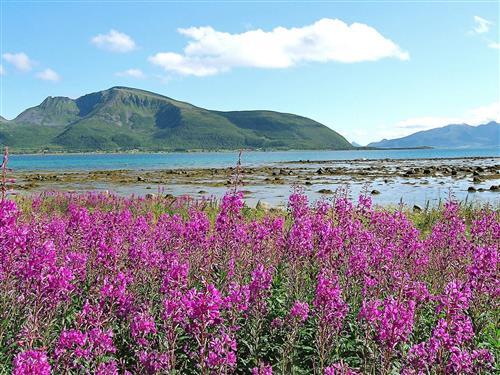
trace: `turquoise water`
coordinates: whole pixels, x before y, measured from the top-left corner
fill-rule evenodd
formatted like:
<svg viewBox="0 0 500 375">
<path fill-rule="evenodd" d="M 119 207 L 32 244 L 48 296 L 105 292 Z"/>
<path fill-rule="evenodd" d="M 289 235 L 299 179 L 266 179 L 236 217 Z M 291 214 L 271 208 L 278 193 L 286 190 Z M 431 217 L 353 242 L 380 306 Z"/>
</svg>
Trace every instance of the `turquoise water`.
<svg viewBox="0 0 500 375">
<path fill-rule="evenodd" d="M 102 154 L 14 155 L 10 156 L 9 167 L 18 170 L 105 170 L 128 169 L 162 169 L 185 168 L 210 168 L 234 166 L 238 158 L 238 152 L 200 152 L 198 153 L 176 153 Z M 500 157 L 500 148 L 484 148 L 480 149 L 430 149 L 408 150 L 324 151 L 284 151 L 268 152 L 246 151 L 242 153 L 242 163 L 246 166 L 259 166 L 274 163 L 304 160 L 343 160 L 366 159 L 387 159 L 451 158 L 462 157 Z"/>
</svg>

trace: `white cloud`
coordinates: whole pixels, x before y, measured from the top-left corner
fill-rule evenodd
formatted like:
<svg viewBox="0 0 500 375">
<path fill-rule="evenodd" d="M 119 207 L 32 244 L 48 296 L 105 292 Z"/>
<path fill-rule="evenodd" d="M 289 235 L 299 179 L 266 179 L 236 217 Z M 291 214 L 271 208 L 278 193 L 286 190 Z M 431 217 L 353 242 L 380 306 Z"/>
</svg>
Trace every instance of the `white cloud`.
<svg viewBox="0 0 500 375">
<path fill-rule="evenodd" d="M 466 124 L 475 126 L 492 121 L 500 122 L 500 101 L 488 105 L 469 110 L 460 116 L 452 117 L 424 117 L 407 119 L 396 124 L 396 128 L 411 131 L 410 133 L 415 131 L 426 130 L 451 124 Z"/>
<path fill-rule="evenodd" d="M 183 29 L 177 29 L 179 33 L 191 39 L 181 54 L 173 52 L 160 52 L 150 57 L 149 61 L 169 71 L 184 75 L 207 76 L 230 70 L 235 67 L 276 68 L 288 68 L 303 62 L 334 62 L 350 63 L 377 60 L 390 57 L 405 60 L 409 60 L 409 54 L 401 49 L 398 45 L 383 36 L 375 29 L 365 24 L 355 23 L 349 25 L 338 19 L 322 19 L 306 27 L 292 28 L 278 27 L 270 31 L 264 31 L 260 29 L 252 30 L 237 34 L 217 31 L 211 27 L 194 27 Z"/>
<path fill-rule="evenodd" d="M 4 53 L 2 56 L 4 60 L 11 64 L 17 69 L 21 71 L 26 72 L 31 70 L 34 64 L 32 60 L 25 54 L 25 53 L 22 52 L 18 53 Z"/>
<path fill-rule="evenodd" d="M 53 70 L 49 68 L 46 69 L 36 74 L 36 77 L 42 80 L 56 82 L 60 80 L 60 76 Z"/>
<path fill-rule="evenodd" d="M 496 49 L 500 49 L 500 43 L 498 42 L 490 42 L 488 45 L 489 48 Z"/>
<path fill-rule="evenodd" d="M 483 18 L 478 16 L 474 16 L 474 20 L 475 24 L 473 31 L 474 33 L 479 34 L 485 33 L 489 31 L 490 27 L 490 26 L 494 23 Z"/>
<path fill-rule="evenodd" d="M 91 42 L 99 48 L 115 52 L 123 53 L 133 51 L 136 47 L 136 43 L 131 37 L 124 33 L 112 29 L 106 34 L 99 34 L 91 39 Z"/>
<path fill-rule="evenodd" d="M 500 123 L 500 100 L 491 104 L 468 110 L 460 115 L 454 116 L 427 116 L 407 119 L 396 123 L 392 126 L 382 125 L 377 125 L 365 133 L 362 128 L 359 134 L 353 131 L 346 133 L 353 139 L 362 144 L 366 144 L 384 139 L 391 139 L 403 137 L 417 132 L 445 126 L 452 124 L 467 124 L 472 126 L 476 126 L 487 123 L 491 121 L 495 121 Z"/>
<path fill-rule="evenodd" d="M 147 76 L 141 71 L 143 70 L 131 68 L 121 72 L 117 72 L 116 75 L 120 77 L 128 77 L 132 78 L 141 79 L 145 78 Z"/>
<path fill-rule="evenodd" d="M 6 73 L 5 69 L 4 69 L 3 65 L 0 64 L 0 76 L 5 75 Z"/>
</svg>

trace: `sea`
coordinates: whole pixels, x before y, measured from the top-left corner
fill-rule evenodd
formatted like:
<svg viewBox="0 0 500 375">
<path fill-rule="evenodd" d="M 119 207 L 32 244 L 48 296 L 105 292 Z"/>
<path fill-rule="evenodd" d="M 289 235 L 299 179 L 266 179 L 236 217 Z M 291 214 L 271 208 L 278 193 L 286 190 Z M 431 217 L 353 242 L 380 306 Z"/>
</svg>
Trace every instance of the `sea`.
<svg viewBox="0 0 500 375">
<path fill-rule="evenodd" d="M 107 170 L 140 169 L 148 170 L 157 169 L 216 168 L 235 166 L 238 160 L 239 151 L 233 152 L 197 152 L 175 153 L 101 153 L 63 154 L 42 154 L 10 155 L 9 162 L 9 167 L 16 170 L 28 170 L 33 171 L 54 170 Z M 500 157 L 500 147 L 496 148 L 428 149 L 382 150 L 319 151 L 243 151 L 241 157 L 242 165 L 252 167 L 298 161 L 345 160 L 376 159 L 416 159 L 439 158 L 486 157 Z"/>
</svg>

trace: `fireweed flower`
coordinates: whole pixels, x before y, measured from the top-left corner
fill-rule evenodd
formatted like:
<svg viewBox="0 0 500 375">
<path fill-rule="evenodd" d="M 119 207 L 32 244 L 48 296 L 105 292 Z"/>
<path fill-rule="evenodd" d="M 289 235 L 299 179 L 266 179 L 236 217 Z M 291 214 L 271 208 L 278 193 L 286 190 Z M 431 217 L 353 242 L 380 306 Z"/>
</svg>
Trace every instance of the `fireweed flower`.
<svg viewBox="0 0 500 375">
<path fill-rule="evenodd" d="M 244 285 L 240 286 L 239 284 L 232 282 L 229 287 L 228 293 L 224 301 L 225 307 L 228 309 L 234 309 L 239 312 L 244 312 L 248 309 L 249 305 L 250 295 L 250 289 L 248 285 Z"/>
<path fill-rule="evenodd" d="M 59 358 L 69 356 L 73 357 L 76 359 L 82 358 L 86 359 L 90 358 L 91 354 L 91 350 L 88 344 L 88 335 L 78 330 L 74 329 L 64 330 L 60 334 L 58 342 L 55 349 L 55 357 L 59 359 Z"/>
<path fill-rule="evenodd" d="M 102 363 L 98 366 L 96 371 L 96 375 L 117 375 L 119 374 L 117 366 L 116 361 L 113 360 L 108 362 Z"/>
<path fill-rule="evenodd" d="M 272 375 L 273 373 L 272 366 L 263 364 L 262 364 L 258 367 L 256 367 L 252 368 L 252 375 Z"/>
<path fill-rule="evenodd" d="M 132 336 L 136 341 L 140 345 L 147 345 L 148 341 L 147 336 L 156 334 L 156 327 L 155 322 L 153 317 L 147 313 L 136 313 L 132 318 L 130 325 L 130 329 Z"/>
<path fill-rule="evenodd" d="M 371 327 L 375 330 L 375 334 L 376 340 L 386 348 L 392 350 L 399 343 L 405 342 L 412 330 L 416 305 L 414 301 L 410 301 L 406 303 L 400 302 L 390 296 L 383 301 L 377 300 L 368 302 L 364 301 L 358 317 L 368 322 Z"/>
<path fill-rule="evenodd" d="M 270 270 L 265 268 L 263 264 L 259 264 L 252 272 L 251 281 L 249 285 L 250 299 L 250 303 L 257 304 L 259 308 L 264 309 L 266 308 L 266 303 L 264 299 L 267 291 L 271 288 L 272 278 L 272 274 Z"/>
<path fill-rule="evenodd" d="M 444 293 L 440 296 L 439 300 L 440 304 L 438 310 L 444 310 L 450 315 L 457 314 L 463 311 L 468 309 L 472 297 L 472 293 L 469 286 L 461 282 L 455 281 L 451 281 L 446 287 Z"/>
<path fill-rule="evenodd" d="M 208 356 L 207 363 L 210 368 L 231 368 L 235 367 L 237 356 L 236 358 L 237 345 L 236 340 L 226 333 L 222 333 L 220 337 L 216 337 L 211 340 L 209 344 L 209 351 Z"/>
<path fill-rule="evenodd" d="M 328 326 L 332 331 L 337 332 L 341 330 L 343 321 L 348 311 L 348 307 L 342 297 L 342 292 L 336 276 L 331 276 L 324 272 L 318 276 L 318 281 L 313 305 L 320 320 L 320 324 Z"/>
<path fill-rule="evenodd" d="M 493 297 L 500 297 L 500 280 L 498 277 L 498 250 L 493 246 L 490 247 L 480 247 L 475 250 L 473 254 L 473 263 L 468 268 L 469 280 L 471 288 L 478 293 L 484 293 Z"/>
<path fill-rule="evenodd" d="M 155 351 L 139 351 L 138 357 L 139 363 L 143 372 L 147 374 L 156 374 L 160 372 L 165 372 L 170 370 L 170 363 L 168 354 Z"/>
<path fill-rule="evenodd" d="M 103 330 L 99 328 L 94 328 L 89 331 L 88 336 L 88 340 L 94 356 L 99 356 L 117 352 L 113 342 L 113 330 Z"/>
<path fill-rule="evenodd" d="M 47 355 L 44 351 L 34 350 L 27 350 L 16 355 L 14 360 L 13 367 L 13 374 L 18 375 L 50 375 L 51 371 L 51 367 L 48 360 Z"/>
<path fill-rule="evenodd" d="M 295 320 L 300 323 L 304 322 L 308 318 L 309 310 L 309 305 L 305 302 L 296 301 L 292 307 L 290 311 L 290 319 Z"/>
<path fill-rule="evenodd" d="M 349 366 L 343 363 L 336 363 L 324 369 L 324 375 L 358 375 L 359 373 L 349 368 Z"/>
<path fill-rule="evenodd" d="M 100 294 L 102 299 L 109 302 L 112 305 L 116 305 L 120 314 L 123 315 L 128 313 L 133 302 L 133 298 L 131 294 L 127 290 L 127 286 L 132 282 L 133 278 L 129 275 L 122 272 L 118 272 L 116 276 L 112 278 L 107 276 L 105 276 L 101 290 Z"/>
<path fill-rule="evenodd" d="M 219 291 L 210 283 L 203 291 L 199 292 L 195 289 L 190 290 L 182 297 L 182 303 L 185 309 L 187 317 L 189 318 L 189 330 L 196 333 L 205 328 L 204 326 L 210 326 L 220 323 L 221 319 L 221 309 L 223 306 L 223 300 Z"/>
</svg>

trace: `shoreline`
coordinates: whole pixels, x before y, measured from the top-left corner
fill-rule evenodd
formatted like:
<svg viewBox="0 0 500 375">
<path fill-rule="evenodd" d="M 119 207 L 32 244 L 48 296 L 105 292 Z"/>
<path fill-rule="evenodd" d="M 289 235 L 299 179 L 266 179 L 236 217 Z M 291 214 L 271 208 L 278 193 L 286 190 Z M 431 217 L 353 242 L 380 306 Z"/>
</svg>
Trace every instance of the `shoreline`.
<svg viewBox="0 0 500 375">
<path fill-rule="evenodd" d="M 395 203 L 403 197 L 413 202 L 441 199 L 447 191 L 461 198 L 469 197 L 496 204 L 500 203 L 500 157 L 457 157 L 452 158 L 332 160 L 279 162 L 258 166 L 241 166 L 239 186 L 250 200 L 264 200 L 276 203 L 281 201 L 296 187 L 303 188 L 312 200 L 332 196 L 338 188 L 350 189 L 353 195 L 365 190 L 372 195 L 374 199 L 383 203 Z M 143 169 L 85 170 L 80 169 L 28 170 L 15 170 L 8 175 L 17 181 L 12 187 L 20 194 L 27 194 L 48 191 L 112 191 L 122 195 L 134 194 L 139 195 L 159 194 L 163 191 L 171 195 L 220 196 L 230 187 L 234 185 L 235 166 L 227 167 L 203 167 Z"/>
<path fill-rule="evenodd" d="M 326 152 L 330 152 L 361 151 L 366 151 L 417 150 L 431 150 L 436 149 L 435 147 L 421 146 L 415 147 L 393 148 L 381 148 L 362 146 L 346 149 L 227 149 L 205 150 L 199 150 L 195 149 L 191 150 L 176 150 L 150 151 L 134 150 L 112 151 L 65 151 L 57 152 L 53 151 L 49 152 L 17 152 L 9 148 L 9 154 L 19 156 L 34 156 L 47 155 L 51 156 L 66 155 L 132 155 L 136 154 L 140 155 L 149 154 L 156 155 L 167 154 L 212 153 L 237 153 L 241 151 L 245 153 L 252 152 Z"/>
</svg>

